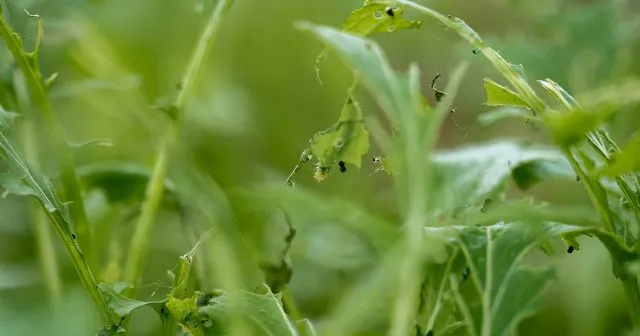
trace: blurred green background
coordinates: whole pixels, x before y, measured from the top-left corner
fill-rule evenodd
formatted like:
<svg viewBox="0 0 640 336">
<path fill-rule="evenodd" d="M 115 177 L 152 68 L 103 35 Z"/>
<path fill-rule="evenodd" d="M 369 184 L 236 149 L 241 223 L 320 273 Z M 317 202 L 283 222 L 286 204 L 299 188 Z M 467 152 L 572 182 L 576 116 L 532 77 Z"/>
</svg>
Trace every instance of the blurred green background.
<svg viewBox="0 0 640 336">
<path fill-rule="evenodd" d="M 211 212 L 227 214 L 226 225 L 236 225 L 249 236 L 262 238 L 261 247 L 279 244 L 283 233 L 264 235 L 268 220 L 252 211 L 269 202 L 267 193 L 260 202 L 260 183 L 285 180 L 312 135 L 336 121 L 352 75 L 332 53 L 321 64 L 322 86 L 316 78 L 314 63 L 323 46 L 310 36 L 294 28 L 294 22 L 302 20 L 338 27 L 351 11 L 361 5 L 360 0 L 302 1 L 284 0 L 272 1 L 236 0 L 224 23 L 188 107 L 181 151 L 199 171 L 205 172 L 221 189 L 195 183 L 199 192 L 212 195 Z M 160 111 L 149 108 L 158 98 L 170 94 L 179 81 L 213 1 L 127 0 L 4 0 L 5 15 L 30 49 L 35 40 L 35 22 L 23 10 L 42 15 L 45 32 L 40 64 L 45 76 L 58 71 L 59 77 L 51 91 L 52 101 L 70 140 L 77 143 L 93 139 L 110 139 L 113 146 L 94 146 L 76 150 L 78 166 L 87 167 L 101 163 L 125 162 L 151 167 L 169 120 Z M 575 93 L 622 81 L 640 72 L 640 2 L 633 0 L 434 0 L 421 3 L 464 19 L 510 62 L 523 64 L 530 80 L 551 78 Z M 398 218 L 390 178 L 378 172 L 368 156 L 364 158 L 361 171 L 351 168 L 347 174 L 336 174 L 319 184 L 313 181 L 311 167 L 306 167 L 294 178 L 303 196 L 291 196 L 286 203 L 298 232 L 291 251 L 294 274 L 290 286 L 302 314 L 318 322 L 332 310 L 346 289 L 376 263 L 388 238 L 384 234 Z M 64 307 L 50 307 L 38 263 L 37 246 L 27 200 L 10 196 L 0 202 L 0 335 L 85 335 L 94 331 L 96 319 L 62 247 L 58 246 L 58 260 L 64 280 Z M 490 139 L 513 137 L 546 143 L 545 133 L 516 120 L 489 127 L 480 126 L 476 117 L 490 109 L 483 105 L 482 77 L 500 79 L 487 62 L 454 34 L 428 19 L 421 29 L 376 36 L 397 70 L 405 70 L 412 61 L 420 65 L 425 96 L 434 102 L 429 83 L 437 73 L 443 74 L 438 85 L 443 88 L 452 69 L 463 59 L 472 65 L 444 128 L 439 146 L 447 148 Z M 545 296 L 544 309 L 521 326 L 522 335 L 622 335 L 629 325 L 621 286 L 612 276 L 610 262 L 601 246 L 587 238 L 579 252 L 544 261 L 558 265 L 558 280 Z M 145 298 L 164 291 L 170 283 L 165 274 L 194 243 L 170 206 L 159 217 L 140 291 Z M 110 220 L 111 216 L 124 216 L 123 223 L 133 224 L 140 198 L 138 194 L 122 211 L 97 190 L 87 188 L 87 209 L 95 224 Z M 580 185 L 553 182 L 541 185 L 531 191 L 541 200 L 573 204 L 587 202 Z M 102 253 L 103 265 L 124 259 L 132 226 L 122 225 L 117 234 L 100 236 L 95 248 Z M 640 126 L 639 109 L 622 112 L 608 127 L 621 143 Z M 155 334 L 158 322 L 151 312 L 136 313 L 132 329 L 142 336 Z M 0 63 L 5 98 L 15 66 L 8 52 L 2 47 Z M 47 165 L 46 137 L 41 137 L 43 171 L 55 177 L 55 165 Z M 359 95 L 367 115 L 380 115 L 374 102 L 365 94 Z M 96 271 L 102 279 L 118 277 L 117 265 L 115 269 Z M 229 195 L 228 204 L 216 203 L 221 191 Z M 250 187 L 252 197 L 230 195 Z M 382 334 L 374 323 L 367 334 Z M 381 154 L 374 143 L 369 155 Z"/>
</svg>

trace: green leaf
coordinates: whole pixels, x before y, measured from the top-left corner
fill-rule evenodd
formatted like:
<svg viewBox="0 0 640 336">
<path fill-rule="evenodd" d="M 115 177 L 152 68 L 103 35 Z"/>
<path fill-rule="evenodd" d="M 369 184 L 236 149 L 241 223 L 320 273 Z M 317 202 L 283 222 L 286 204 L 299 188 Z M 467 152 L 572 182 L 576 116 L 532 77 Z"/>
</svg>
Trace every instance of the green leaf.
<svg viewBox="0 0 640 336">
<path fill-rule="evenodd" d="M 255 332 L 256 335 L 274 336 L 297 336 L 295 329 L 284 312 L 278 299 L 267 288 L 267 293 L 263 295 L 250 292 L 240 291 L 216 297 L 211 299 L 208 304 L 200 308 L 200 312 L 208 316 L 213 321 L 213 325 L 223 326 L 228 325 L 231 315 L 241 317 L 246 325 L 251 327 Z"/>
<path fill-rule="evenodd" d="M 115 291 L 114 288 L 109 285 L 99 282 L 98 287 L 108 305 L 113 311 L 116 314 L 120 317 L 128 316 L 132 312 L 137 309 L 146 306 L 151 306 L 157 310 L 164 304 L 164 301 L 140 301 L 128 298 Z"/>
<path fill-rule="evenodd" d="M 375 32 L 393 32 L 405 29 L 419 29 L 422 25 L 422 21 L 414 21 L 408 20 L 403 17 L 405 10 L 404 6 L 393 7 L 392 1 L 385 1 L 367 0 L 362 7 L 353 11 L 345 21 L 342 27 L 342 31 L 356 35 L 365 36 Z"/>
<path fill-rule="evenodd" d="M 376 100 L 390 119 L 398 126 L 401 112 L 412 118 L 415 111 L 413 104 L 415 99 L 408 76 L 398 76 L 391 68 L 387 59 L 379 45 L 369 39 L 341 32 L 331 27 L 311 24 L 307 22 L 301 22 L 296 25 L 300 29 L 311 31 L 324 42 L 333 46 L 351 68 L 357 72 L 364 85 L 373 93 Z M 422 98 L 419 99 L 422 105 Z"/>
<path fill-rule="evenodd" d="M 515 106 L 519 107 L 528 108 L 527 103 L 523 100 L 519 94 L 513 91 L 508 88 L 497 83 L 485 77 L 484 82 L 484 86 L 485 92 L 487 97 L 485 105 L 490 106 Z"/>
<path fill-rule="evenodd" d="M 633 172 L 637 172 L 640 171 L 640 132 L 638 132 L 629 140 L 620 153 L 613 157 L 610 163 L 601 170 L 597 175 L 603 175 L 613 177 Z"/>
<path fill-rule="evenodd" d="M 549 91 L 565 106 L 571 106 L 572 108 L 559 111 L 550 111 L 543 116 L 544 123 L 556 142 L 561 145 L 567 147 L 574 145 L 586 137 L 588 133 L 594 130 L 609 119 L 624 106 L 640 103 L 640 81 L 630 81 L 623 84 L 602 88 L 579 95 L 576 102 L 572 101 L 572 97 L 550 80 L 540 83 Z"/>
<path fill-rule="evenodd" d="M 535 313 L 540 303 L 541 295 L 554 279 L 554 271 L 550 268 L 532 268 L 523 266 L 522 261 L 526 254 L 541 240 L 545 233 L 542 229 L 525 224 L 498 224 L 486 227 L 456 226 L 437 228 L 428 228 L 427 233 L 435 233 L 448 238 L 450 242 L 459 247 L 467 260 L 471 278 L 474 284 L 480 299 L 476 306 L 472 300 L 457 299 L 457 302 L 467 321 L 467 327 L 471 335 L 505 335 L 514 334 L 517 327 L 523 318 Z M 457 286 L 457 280 L 452 278 L 452 287 L 456 296 L 462 296 Z"/>
<path fill-rule="evenodd" d="M 450 203 L 444 206 L 479 205 L 488 197 L 492 197 L 504 187 L 507 180 L 512 177 L 520 188 L 526 189 L 545 179 L 565 177 L 575 178 L 573 170 L 561 152 L 549 147 L 532 146 L 522 143 L 507 141 L 498 141 L 452 150 L 436 152 L 434 158 L 442 183 L 447 186 L 446 190 L 452 190 L 451 195 L 441 195 Z"/>
<path fill-rule="evenodd" d="M 342 110 L 338 121 L 329 128 L 323 131 L 316 133 L 310 142 L 310 153 L 318 159 L 320 169 L 327 173 L 334 166 L 340 161 L 360 168 L 362 156 L 368 152 L 369 146 L 369 134 L 365 127 L 361 109 L 358 103 L 354 99 L 352 95 L 353 87 L 349 90 L 348 97 Z"/>
<path fill-rule="evenodd" d="M 125 203 L 143 198 L 146 186 L 151 175 L 151 171 L 146 167 L 135 163 L 117 162 L 102 162 L 87 165 L 80 167 L 77 172 L 78 176 L 87 188 L 100 188 L 105 192 L 107 197 L 110 202 L 121 202 Z M 168 178 L 165 182 L 166 198 L 175 197 L 175 189 L 173 184 Z"/>
</svg>

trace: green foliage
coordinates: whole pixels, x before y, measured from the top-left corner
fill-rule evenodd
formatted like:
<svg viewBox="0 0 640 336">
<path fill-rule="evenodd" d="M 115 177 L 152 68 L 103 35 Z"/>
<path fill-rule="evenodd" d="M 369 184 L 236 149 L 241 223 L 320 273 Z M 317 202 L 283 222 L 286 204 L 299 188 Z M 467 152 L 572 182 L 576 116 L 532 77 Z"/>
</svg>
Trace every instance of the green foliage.
<svg viewBox="0 0 640 336">
<path fill-rule="evenodd" d="M 582 238 L 593 237 L 608 253 L 613 275 L 623 287 L 632 325 L 640 327 L 639 253 L 640 191 L 640 135 L 636 134 L 620 149 L 605 127 L 609 121 L 629 115 L 640 101 L 640 81 L 632 80 L 575 95 L 552 79 L 539 80 L 534 90 L 522 65 L 509 62 L 463 20 L 405 0 L 367 0 L 350 14 L 339 29 L 305 22 L 296 26 L 312 34 L 345 62 L 353 79 L 337 122 L 313 136 L 286 182 L 293 186 L 293 176 L 307 163 L 313 162 L 317 182 L 334 172 L 373 169 L 390 174 L 347 174 L 322 186 L 283 188 L 281 176 L 268 174 L 275 153 L 289 156 L 277 146 L 291 139 L 270 130 L 292 120 L 255 115 L 265 131 L 251 139 L 228 139 L 184 118 L 193 111 L 206 116 L 210 106 L 190 103 L 210 94 L 211 87 L 197 88 L 197 77 L 215 77 L 216 85 L 227 87 L 237 74 L 218 63 L 206 70 L 207 58 L 233 0 L 215 1 L 197 42 L 180 35 L 175 57 L 146 57 L 150 53 L 163 56 L 146 31 L 130 29 L 127 23 L 100 33 L 86 23 L 76 30 L 51 20 L 52 45 L 42 48 L 43 20 L 35 22 L 34 52 L 26 52 L 22 37 L 9 26 L 21 4 L 13 3 L 0 19 L 0 33 L 13 60 L 2 54 L 0 103 L 13 113 L 0 108 L 0 156 L 8 169 L 0 178 L 6 196 L 30 196 L 43 208 L 103 321 L 98 335 L 138 334 L 311 336 L 316 335 L 508 335 L 526 332 L 522 322 L 542 309 L 548 289 L 560 274 L 536 249 L 553 258 L 558 244 L 567 252 L 594 253 Z M 395 66 L 414 54 L 393 44 L 387 57 L 374 34 L 421 28 L 423 21 L 408 18 L 414 14 L 426 15 L 467 41 L 469 54 L 484 56 L 505 81 L 484 78 L 485 106 L 498 108 L 479 117 L 483 126 L 514 118 L 544 126 L 553 143 L 500 139 L 443 149 L 438 144 L 451 144 L 452 138 L 443 126 L 449 113 L 467 104 L 480 105 L 463 83 L 467 62 L 425 81 L 416 62 L 399 72 Z M 143 57 L 124 57 L 141 79 L 139 85 L 121 86 L 103 78 L 84 79 L 88 73 L 109 78 L 124 67 L 115 63 L 115 51 L 100 44 L 107 41 L 130 46 Z M 265 99 L 288 87 L 284 78 L 274 85 L 270 68 L 259 68 L 268 85 L 250 90 L 260 109 L 271 110 Z M 269 51 L 278 55 L 262 55 L 251 62 L 286 59 L 288 70 L 295 69 L 294 54 L 281 41 L 269 40 Z M 85 145 L 108 143 L 100 140 L 78 145 L 68 142 L 62 126 L 77 138 L 92 139 L 94 132 L 109 140 L 109 147 Z M 153 13 L 145 2 L 114 6 L 118 13 Z M 166 10 L 174 18 L 183 15 L 185 4 L 161 4 L 152 10 Z M 11 197 L 4 203 L 37 225 L 45 222 L 15 206 Z M 52 55 L 80 42 L 83 47 L 67 59 Z M 95 328 L 92 310 L 75 319 Z M 570 17 L 566 25 L 573 32 L 588 26 Z M 168 118 L 147 107 L 161 93 L 171 92 L 152 105 L 168 114 Z M 380 122 L 366 99 L 371 97 L 384 115 Z M 173 34 L 149 26 L 148 30 L 173 42 Z M 10 229 L 0 225 L 0 233 L 22 230 L 20 216 Z M 540 64 L 525 64 L 529 75 L 540 76 Z M 362 160 L 370 151 L 380 151 L 369 168 Z M 48 77 L 41 74 L 39 58 L 46 59 L 46 71 L 59 69 Z M 618 49 L 628 33 L 601 50 Z M 179 72 L 186 50 L 193 49 L 184 71 Z M 39 251 L 56 251 L 43 240 L 38 240 Z M 308 108 L 317 108 L 300 89 L 300 97 Z M 161 319 L 144 319 L 150 306 Z M 243 105 L 252 116 L 251 104 L 233 104 L 229 113 Z M 96 113 L 73 113 L 110 110 L 108 120 Z M 581 190 L 591 206 L 578 205 Z M 185 246 L 194 247 L 168 266 Z M 207 5 L 197 0 L 195 12 L 202 13 Z M 366 98 L 355 91 L 360 84 L 369 92 Z M 443 89 L 434 87 L 438 78 L 448 81 Z M 19 306 L 1 324 L 21 314 Z M 41 256 L 45 273 L 52 263 Z M 238 68 L 245 69 L 245 59 L 237 57 Z M 436 96 L 431 107 L 424 93 Z M 86 211 L 100 222 L 88 223 Z M 101 22 L 83 7 L 82 14 Z M 589 290 L 609 290 L 599 283 Z M 217 50 L 216 61 L 229 56 Z M 604 11 L 605 22 L 616 16 Z M 270 23 L 263 30 L 281 29 Z M 277 107 L 290 102 L 277 98 Z M 8 334 L 24 334 L 8 327 Z M 298 127 L 287 127 L 293 136 Z M 119 250 L 128 243 L 128 254 Z M 169 280 L 157 274 L 167 271 Z M 250 30 L 251 37 L 263 32 Z M 74 33 L 62 36 L 57 30 Z"/>
</svg>

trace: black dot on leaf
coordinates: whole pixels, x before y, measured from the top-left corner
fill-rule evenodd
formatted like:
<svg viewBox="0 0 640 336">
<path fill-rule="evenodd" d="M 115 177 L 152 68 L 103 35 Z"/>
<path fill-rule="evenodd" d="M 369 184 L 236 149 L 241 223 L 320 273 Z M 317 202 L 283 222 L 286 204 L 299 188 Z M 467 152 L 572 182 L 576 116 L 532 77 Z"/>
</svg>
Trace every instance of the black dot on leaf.
<svg viewBox="0 0 640 336">
<path fill-rule="evenodd" d="M 71 234 L 72 239 L 75 240 L 76 238 L 75 234 Z"/>
<path fill-rule="evenodd" d="M 339 161 L 338 165 L 339 167 L 340 172 L 345 173 L 347 169 L 344 161 Z"/>
<path fill-rule="evenodd" d="M 576 177 L 576 181 L 581 181 L 581 178 L 578 174 Z"/>
<path fill-rule="evenodd" d="M 477 49 L 473 49 L 472 52 L 474 54 L 479 54 L 479 51 Z"/>
<path fill-rule="evenodd" d="M 574 246 L 570 245 L 567 249 L 567 253 L 571 253 L 570 254 L 574 252 L 575 249 Z"/>
</svg>

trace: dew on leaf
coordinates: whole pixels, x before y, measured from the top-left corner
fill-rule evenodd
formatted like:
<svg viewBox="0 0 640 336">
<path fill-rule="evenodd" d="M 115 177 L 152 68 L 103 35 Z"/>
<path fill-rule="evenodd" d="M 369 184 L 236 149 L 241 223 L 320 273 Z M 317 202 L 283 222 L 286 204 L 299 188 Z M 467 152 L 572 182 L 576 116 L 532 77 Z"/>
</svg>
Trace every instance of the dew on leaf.
<svg viewBox="0 0 640 336">
<path fill-rule="evenodd" d="M 375 11 L 373 14 L 374 18 L 377 20 L 382 19 L 383 15 L 380 11 Z"/>
<path fill-rule="evenodd" d="M 387 31 L 390 32 L 396 31 L 395 30 L 395 26 L 393 24 L 389 24 L 387 27 Z"/>
</svg>

